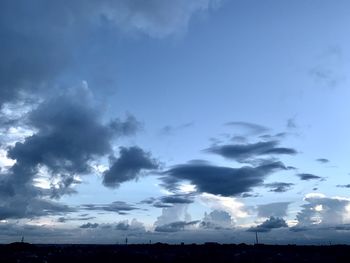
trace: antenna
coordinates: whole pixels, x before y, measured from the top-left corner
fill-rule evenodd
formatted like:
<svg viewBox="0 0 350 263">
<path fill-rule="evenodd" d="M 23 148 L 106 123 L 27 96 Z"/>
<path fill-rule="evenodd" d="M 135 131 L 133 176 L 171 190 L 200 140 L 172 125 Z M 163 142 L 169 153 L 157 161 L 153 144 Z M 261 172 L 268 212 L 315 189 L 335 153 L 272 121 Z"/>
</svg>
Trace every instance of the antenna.
<svg viewBox="0 0 350 263">
<path fill-rule="evenodd" d="M 256 244 L 258 245 L 259 244 L 258 237 L 258 232 L 256 230 L 255 234 L 256 240 Z"/>
</svg>

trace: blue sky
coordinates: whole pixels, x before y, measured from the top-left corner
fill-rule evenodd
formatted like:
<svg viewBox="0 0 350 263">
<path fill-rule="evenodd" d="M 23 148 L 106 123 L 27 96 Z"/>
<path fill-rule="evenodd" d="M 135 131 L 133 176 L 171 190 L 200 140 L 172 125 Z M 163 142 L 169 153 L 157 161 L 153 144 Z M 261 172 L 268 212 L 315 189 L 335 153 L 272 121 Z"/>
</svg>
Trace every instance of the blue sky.
<svg viewBox="0 0 350 263">
<path fill-rule="evenodd" d="M 25 1 L 2 1 L 0 5 L 0 49 L 2 60 L 0 64 L 1 149 L 0 154 L 0 242 L 18 241 L 23 234 L 29 242 L 54 243 L 116 243 L 128 236 L 131 243 L 141 243 L 149 240 L 174 243 L 181 242 L 254 242 L 254 232 L 259 231 L 264 243 L 318 244 L 330 239 L 336 243 L 348 243 L 350 218 L 349 173 L 348 159 L 350 146 L 348 136 L 350 132 L 348 100 L 350 93 L 348 86 L 349 58 L 348 45 L 350 33 L 348 12 L 350 5 L 347 1 L 207 0 L 166 0 L 66 1 L 50 4 L 42 0 Z"/>
</svg>

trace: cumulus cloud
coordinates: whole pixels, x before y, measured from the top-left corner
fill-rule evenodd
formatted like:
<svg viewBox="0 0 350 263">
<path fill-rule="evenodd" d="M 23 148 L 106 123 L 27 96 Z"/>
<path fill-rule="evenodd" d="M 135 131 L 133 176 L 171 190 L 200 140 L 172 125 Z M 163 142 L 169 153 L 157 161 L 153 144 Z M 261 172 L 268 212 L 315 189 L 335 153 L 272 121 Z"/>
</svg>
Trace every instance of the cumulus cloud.
<svg viewBox="0 0 350 263">
<path fill-rule="evenodd" d="M 206 193 L 204 193 L 199 196 L 201 202 L 205 205 L 209 207 L 214 210 L 224 211 L 230 214 L 230 215 L 233 221 L 239 218 L 243 218 L 247 217 L 248 214 L 243 203 L 236 198 L 232 197 L 228 197 Z"/>
<path fill-rule="evenodd" d="M 133 232 L 137 231 L 140 232 L 144 232 L 145 230 L 144 224 L 140 222 L 135 219 L 132 219 L 129 224 L 129 220 L 125 220 L 118 222 L 114 224 L 113 223 L 114 227 L 115 230 Z"/>
<path fill-rule="evenodd" d="M 304 201 L 307 203 L 302 205 L 302 209 L 297 215 L 298 227 L 304 226 L 317 225 L 323 225 L 332 226 L 347 223 L 349 220 L 350 203 L 349 199 L 345 198 L 337 197 L 327 197 L 322 194 L 316 194 L 312 193 L 305 196 Z"/>
<path fill-rule="evenodd" d="M 253 232 L 268 232 L 274 229 L 286 227 L 288 227 L 288 226 L 283 218 L 280 218 L 271 216 L 271 217 L 259 225 L 255 227 L 248 229 L 248 231 Z"/>
<path fill-rule="evenodd" d="M 188 208 L 188 204 L 175 204 L 171 207 L 167 207 L 162 209 L 162 213 L 157 219 L 154 223 L 155 227 L 160 226 L 167 225 L 174 222 L 184 221 L 186 222 L 191 221 L 191 217 L 189 213 L 187 212 Z"/>
<path fill-rule="evenodd" d="M 279 141 L 265 141 L 261 142 L 244 144 L 215 145 L 205 150 L 210 153 L 214 153 L 229 159 L 232 159 L 239 162 L 246 162 L 259 156 L 274 155 L 293 155 L 297 153 L 296 149 L 282 147 L 278 147 Z"/>
<path fill-rule="evenodd" d="M 155 159 L 151 158 L 150 153 L 145 152 L 140 148 L 136 146 L 126 148 L 121 146 L 119 156 L 118 158 L 111 157 L 111 166 L 108 170 L 103 173 L 103 184 L 108 187 L 114 188 L 118 187 L 122 183 L 128 181 L 137 179 L 140 174 L 141 170 L 153 170 L 158 168 L 158 164 Z"/>
<path fill-rule="evenodd" d="M 235 225 L 231 216 L 228 212 L 220 210 L 213 210 L 213 211 L 209 213 L 205 213 L 204 217 L 201 222 L 201 227 L 206 228 L 220 229 L 223 228 L 231 228 Z"/>
<path fill-rule="evenodd" d="M 254 167 L 250 166 L 244 166 L 239 168 L 235 168 L 216 166 L 204 163 L 191 163 L 175 166 L 164 172 L 165 177 L 163 177 L 164 186 L 168 187 L 169 189 L 173 189 L 175 184 L 183 180 L 190 181 L 191 184 L 196 185 L 197 191 L 226 196 L 231 196 L 238 195 L 245 192 L 249 192 L 252 188 L 263 184 L 264 178 L 273 172 L 286 169 L 282 162 L 271 162 L 273 163 L 268 163 Z"/>
</svg>

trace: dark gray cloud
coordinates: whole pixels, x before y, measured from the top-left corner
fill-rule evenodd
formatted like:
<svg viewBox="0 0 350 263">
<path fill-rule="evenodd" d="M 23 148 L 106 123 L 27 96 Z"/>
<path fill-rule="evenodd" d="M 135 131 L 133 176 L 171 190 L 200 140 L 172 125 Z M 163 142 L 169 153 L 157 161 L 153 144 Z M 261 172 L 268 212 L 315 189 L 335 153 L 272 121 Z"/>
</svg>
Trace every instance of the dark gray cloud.
<svg viewBox="0 0 350 263">
<path fill-rule="evenodd" d="M 142 129 L 143 126 L 142 123 L 137 120 L 133 115 L 129 114 L 128 114 L 125 120 L 115 119 L 111 121 L 110 126 L 116 136 L 126 136 L 135 135 L 138 131 Z"/>
<path fill-rule="evenodd" d="M 80 184 L 81 182 L 75 179 L 73 175 L 62 174 L 61 176 L 60 174 L 60 181 L 56 184 L 52 184 L 51 182 L 50 197 L 52 198 L 59 199 L 61 196 L 66 195 L 78 193 L 74 189 L 70 188 L 71 185 L 76 184 Z"/>
<path fill-rule="evenodd" d="M 116 224 L 115 229 L 118 230 L 125 231 L 129 229 L 130 227 L 130 226 L 127 221 L 123 222 L 125 221 L 121 222 L 120 222 Z"/>
<path fill-rule="evenodd" d="M 156 226 L 155 229 L 156 232 L 176 232 L 185 230 L 185 227 L 189 226 L 194 225 L 200 222 L 200 221 L 196 220 L 198 221 L 192 221 L 188 222 L 182 221 L 173 222 L 171 223 L 159 226 Z"/>
<path fill-rule="evenodd" d="M 9 217 L 12 210 L 15 216 L 27 216 L 23 213 L 15 213 L 11 207 L 20 207 L 25 211 L 31 211 L 31 215 L 41 215 L 45 207 L 54 203 L 47 203 L 47 198 L 59 199 L 62 195 L 75 193 L 71 186 L 80 183 L 75 179 L 75 175 L 83 175 L 92 172 L 91 162 L 112 152 L 111 144 L 116 137 L 130 134 L 130 129 L 120 129 L 119 133 L 114 132 L 118 126 L 123 127 L 135 122 L 135 118 L 129 117 L 125 122 L 114 122 L 113 129 L 109 123 L 103 123 L 101 113 L 98 109 L 89 90 L 84 85 L 82 87 L 58 94 L 53 98 L 48 99 L 38 105 L 38 107 L 29 112 L 26 121 L 27 126 L 34 130 L 34 134 L 25 138 L 23 142 L 18 142 L 13 146 L 9 147 L 7 154 L 9 158 L 16 160 L 15 164 L 3 175 L 0 181 L 1 196 L 4 201 L 4 212 L 8 206 L 7 213 Z M 50 189 L 42 189 L 34 185 L 38 175 L 43 167 L 50 179 L 55 179 L 56 183 L 51 185 Z M 33 204 L 39 211 L 33 212 Z M 15 203 L 21 201 L 24 207 Z M 120 132 L 125 130 L 125 135 Z M 37 205 L 42 203 L 43 207 Z"/>
<path fill-rule="evenodd" d="M 17 194 L 9 197 L 1 193 L 2 197 L 0 201 L 0 220 L 6 219 L 29 218 L 33 218 L 42 216 L 53 215 L 61 215 L 75 211 L 75 209 L 66 205 L 32 196 L 31 193 L 21 195 Z"/>
<path fill-rule="evenodd" d="M 80 228 L 87 229 L 92 228 L 93 229 L 98 227 L 100 225 L 97 223 L 92 223 L 88 222 L 88 223 L 81 225 Z"/>
<path fill-rule="evenodd" d="M 324 178 L 321 177 L 313 174 L 305 173 L 301 173 L 296 175 L 302 180 L 308 181 L 311 180 L 320 180 Z"/>
<path fill-rule="evenodd" d="M 186 31 L 187 26 L 194 14 L 211 9 L 222 1 L 207 0 L 190 2 L 185 0 L 173 1 L 167 1 L 151 0 L 146 3 L 138 0 L 121 0 L 111 1 L 107 0 L 97 1 L 92 0 L 58 1 L 49 4 L 44 0 L 34 0 L 30 2 L 23 0 L 15 1 L 5 0 L 0 2 L 0 37 L 1 41 L 0 48 L 0 106 L 5 102 L 16 100 L 24 93 L 31 94 L 40 90 L 49 89 L 53 82 L 59 81 L 65 74 L 69 76 L 67 70 L 77 67 L 76 56 L 87 41 L 96 32 L 96 28 L 113 30 L 117 33 L 123 32 L 132 34 L 139 33 L 158 38 L 164 37 Z"/>
<path fill-rule="evenodd" d="M 343 185 L 338 185 L 335 187 L 344 188 L 350 188 L 350 184 L 347 184 Z"/>
<path fill-rule="evenodd" d="M 226 158 L 235 160 L 239 162 L 246 162 L 251 160 L 259 156 L 270 155 L 293 155 L 297 153 L 296 149 L 282 147 L 278 147 L 279 141 L 266 141 L 248 144 L 241 144 L 223 145 L 219 145 L 213 146 L 205 150 L 208 152 L 217 154 L 222 156 Z"/>
<path fill-rule="evenodd" d="M 81 215 L 76 217 L 59 217 L 57 220 L 57 222 L 64 223 L 70 221 L 84 221 L 91 220 L 97 218 L 94 216 L 88 216 L 88 214 L 83 214 L 85 215 Z"/>
<path fill-rule="evenodd" d="M 283 218 L 280 218 L 271 216 L 271 217 L 259 225 L 255 227 L 248 229 L 249 232 L 268 232 L 274 229 L 286 227 L 288 227 L 288 226 Z"/>
<path fill-rule="evenodd" d="M 130 224 L 128 220 L 121 221 L 115 224 L 114 225 L 114 229 L 120 231 L 128 231 L 128 233 L 137 232 L 145 232 L 145 228 L 143 223 L 140 222 L 135 219 L 130 220 Z"/>
<path fill-rule="evenodd" d="M 163 196 L 158 198 L 154 198 L 152 197 L 144 200 L 139 203 L 144 204 L 148 204 L 158 208 L 164 208 L 171 207 L 175 204 L 189 204 L 194 202 L 194 198 L 193 194 L 173 194 L 171 195 Z"/>
<path fill-rule="evenodd" d="M 123 127 L 135 122 L 134 118 L 130 117 L 124 122 L 113 123 L 113 128 L 108 124 L 102 123 L 100 114 L 97 108 L 93 106 L 94 102 L 89 92 L 86 88 L 81 88 L 68 93 L 63 94 L 44 102 L 37 108 L 30 113 L 28 117 L 28 125 L 38 131 L 24 140 L 24 142 L 18 142 L 8 150 L 8 157 L 16 160 L 16 164 L 12 168 L 13 173 L 21 172 L 23 180 L 30 179 L 33 175 L 29 172 L 35 172 L 38 165 L 45 165 L 53 174 L 81 174 L 90 172 L 91 168 L 89 162 L 97 157 L 101 157 L 111 152 L 111 141 L 116 135 L 114 131 L 119 126 L 121 130 Z M 118 133 L 119 136 L 124 135 L 129 135 L 129 130 L 124 134 Z M 66 183 L 72 182 L 72 178 L 68 177 Z"/>
<path fill-rule="evenodd" d="M 138 208 L 133 205 L 127 203 L 122 201 L 116 201 L 109 204 L 85 204 L 80 207 L 82 210 L 95 211 L 100 211 L 115 212 L 123 215 L 130 211 L 138 209 Z"/>
<path fill-rule="evenodd" d="M 150 153 L 145 152 L 140 148 L 135 146 L 130 148 L 120 147 L 119 158 L 111 158 L 111 166 L 108 170 L 103 173 L 103 184 L 108 187 L 114 188 L 118 187 L 122 183 L 128 181 L 137 179 L 140 174 L 141 170 L 152 170 L 158 168 L 158 164 L 156 160 L 151 157 Z"/>
<path fill-rule="evenodd" d="M 290 203 L 288 202 L 274 202 L 276 203 L 271 203 L 257 206 L 258 214 L 259 217 L 272 217 L 270 216 L 277 217 L 285 217 L 287 214 L 287 210 Z"/>
<path fill-rule="evenodd" d="M 258 124 L 240 121 L 233 121 L 225 124 L 225 125 L 230 126 L 236 129 L 237 129 L 238 132 L 241 133 L 248 135 L 256 135 L 268 132 L 269 130 L 270 129 L 266 127 Z"/>
<path fill-rule="evenodd" d="M 317 162 L 325 164 L 325 163 L 329 163 L 329 160 L 325 158 L 320 158 L 316 159 Z"/>
<path fill-rule="evenodd" d="M 193 197 L 189 195 L 186 195 L 176 194 L 174 195 L 164 196 L 160 198 L 160 200 L 162 203 L 175 204 L 186 204 L 193 203 Z"/>
<path fill-rule="evenodd" d="M 239 196 L 242 198 L 257 197 L 261 196 L 257 193 L 243 193 Z"/>
<path fill-rule="evenodd" d="M 280 162 L 273 162 L 254 167 L 250 166 L 244 166 L 240 168 L 221 167 L 203 163 L 192 163 L 175 166 L 162 173 L 166 176 L 162 178 L 164 186 L 170 189 L 174 189 L 174 185 L 180 181 L 185 180 L 189 181 L 197 187 L 198 191 L 228 196 L 238 195 L 245 192 L 249 192 L 254 186 L 262 185 L 266 176 L 276 171 L 285 170 L 285 166 Z"/>
<path fill-rule="evenodd" d="M 264 184 L 265 187 L 270 188 L 270 192 L 282 193 L 287 191 L 291 189 L 291 187 L 295 184 L 291 183 L 279 182 L 276 182 L 272 183 Z"/>
</svg>

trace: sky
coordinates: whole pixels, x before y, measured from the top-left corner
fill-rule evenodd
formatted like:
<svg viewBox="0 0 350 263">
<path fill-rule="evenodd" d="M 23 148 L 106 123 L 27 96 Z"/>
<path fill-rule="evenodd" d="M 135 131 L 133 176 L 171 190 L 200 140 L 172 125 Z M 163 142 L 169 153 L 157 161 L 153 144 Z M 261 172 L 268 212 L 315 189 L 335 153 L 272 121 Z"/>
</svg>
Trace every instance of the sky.
<svg viewBox="0 0 350 263">
<path fill-rule="evenodd" d="M 130 243 L 183 242 L 255 243 L 255 232 L 263 244 L 311 244 L 350 243 L 350 166 L 349 81 L 350 2 L 345 0 L 131 0 L 77 0 L 73 1 L 17 0 L 2 0 L 0 7 L 0 243 L 19 241 L 22 237 L 31 243 L 93 243 L 110 244 L 123 243 L 126 237 Z"/>
</svg>

